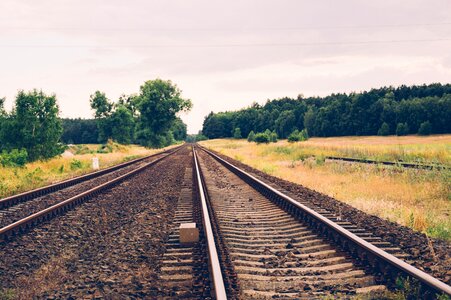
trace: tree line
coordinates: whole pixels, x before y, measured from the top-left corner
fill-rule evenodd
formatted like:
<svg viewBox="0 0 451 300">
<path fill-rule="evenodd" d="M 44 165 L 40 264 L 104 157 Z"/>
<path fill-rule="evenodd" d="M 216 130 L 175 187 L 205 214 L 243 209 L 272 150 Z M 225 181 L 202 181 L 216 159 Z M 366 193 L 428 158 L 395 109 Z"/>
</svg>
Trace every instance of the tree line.
<svg viewBox="0 0 451 300">
<path fill-rule="evenodd" d="M 306 130 L 309 136 L 327 137 L 332 136 L 373 135 L 384 135 L 428 134 L 451 133 L 451 85 L 436 83 L 430 85 L 390 87 L 385 87 L 357 93 L 342 93 L 334 94 L 324 97 L 313 97 L 305 98 L 301 95 L 295 99 L 287 98 L 268 100 L 263 106 L 255 103 L 249 107 L 236 111 L 212 113 L 206 116 L 203 125 L 202 133 L 209 138 L 234 137 L 237 127 L 243 137 L 247 137 L 251 131 L 256 132 L 275 131 L 279 138 L 286 138 L 296 130 Z"/>
<path fill-rule="evenodd" d="M 27 161 L 51 158 L 61 153 L 64 149 L 64 143 L 89 143 L 106 142 L 109 138 L 123 144 L 135 143 L 148 147 L 162 147 L 172 144 L 176 140 L 185 140 L 187 127 L 177 115 L 181 111 L 189 111 L 192 106 L 191 100 L 182 98 L 180 89 L 170 81 L 156 79 L 144 83 L 140 88 L 140 92 L 135 95 L 121 96 L 116 103 L 108 99 L 104 93 L 97 91 L 90 97 L 91 108 L 95 111 L 95 119 L 60 119 L 56 95 L 48 95 L 36 89 L 28 92 L 19 91 L 16 97 L 12 111 L 8 113 L 4 107 L 5 99 L 0 97 L 0 164 L 5 165 L 23 164 Z"/>
<path fill-rule="evenodd" d="M 61 141 L 66 144 L 89 144 L 104 143 L 109 139 L 105 136 L 99 136 L 98 120 L 94 119 L 87 119 L 77 118 L 73 119 L 67 118 L 63 118 L 62 121 L 63 132 L 61 137 Z M 177 116 L 171 128 L 171 131 L 175 141 L 182 141 L 187 139 L 187 127 L 185 123 Z M 122 140 L 121 137 L 111 135 L 111 139 L 116 140 L 114 141 Z M 130 135 L 130 140 L 132 137 Z"/>
</svg>

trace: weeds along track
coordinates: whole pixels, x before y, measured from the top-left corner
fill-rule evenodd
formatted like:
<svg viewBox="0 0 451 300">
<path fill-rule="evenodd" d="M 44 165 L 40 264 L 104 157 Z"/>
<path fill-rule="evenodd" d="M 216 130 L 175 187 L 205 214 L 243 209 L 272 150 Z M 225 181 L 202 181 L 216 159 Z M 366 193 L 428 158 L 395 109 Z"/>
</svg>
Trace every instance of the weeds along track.
<svg viewBox="0 0 451 300">
<path fill-rule="evenodd" d="M 367 297 L 382 297 L 386 290 L 394 288 L 397 278 L 410 277 L 419 282 L 417 291 L 424 299 L 433 298 L 440 293 L 451 294 L 451 287 L 408 264 L 410 257 L 399 248 L 346 221 L 324 209 L 317 208 L 312 209 L 271 188 L 245 172 L 237 168 L 210 152 L 198 150 L 198 155 L 214 220 L 217 224 L 216 237 L 219 251 L 222 255 L 224 277 L 234 282 L 236 299 L 267 299 L 278 298 L 313 299 L 331 295 L 347 298 L 361 293 Z"/>
<path fill-rule="evenodd" d="M 111 187 L 125 179 L 137 173 L 176 152 L 181 148 L 181 147 L 135 160 L 125 163 L 103 170 L 72 179 L 25 193 L 0 200 L 0 240 L 5 239 L 14 234 L 44 220 L 48 219 L 70 208 L 107 188 Z"/>
</svg>

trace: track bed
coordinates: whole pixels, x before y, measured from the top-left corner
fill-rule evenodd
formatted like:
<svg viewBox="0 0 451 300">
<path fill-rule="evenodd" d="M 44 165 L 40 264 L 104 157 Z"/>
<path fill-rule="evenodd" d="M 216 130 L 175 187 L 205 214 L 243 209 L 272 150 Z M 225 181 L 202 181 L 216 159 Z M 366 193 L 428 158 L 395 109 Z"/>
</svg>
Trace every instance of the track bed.
<svg viewBox="0 0 451 300">
<path fill-rule="evenodd" d="M 247 299 L 299 298 L 310 299 L 331 294 L 348 294 L 366 293 L 385 290 L 385 286 L 378 284 L 374 276 L 366 274 L 365 269 L 355 265 L 354 261 L 312 231 L 304 224 L 294 218 L 256 191 L 246 183 L 203 152 L 199 153 L 202 168 L 213 209 L 219 222 L 219 227 L 229 251 L 240 286 L 240 298 Z"/>
</svg>

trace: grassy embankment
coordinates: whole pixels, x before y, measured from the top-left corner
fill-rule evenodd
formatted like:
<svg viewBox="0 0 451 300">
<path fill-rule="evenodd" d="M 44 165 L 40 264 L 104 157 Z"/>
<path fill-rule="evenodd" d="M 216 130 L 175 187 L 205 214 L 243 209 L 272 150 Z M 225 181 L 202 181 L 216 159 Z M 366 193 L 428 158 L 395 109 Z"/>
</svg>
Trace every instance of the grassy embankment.
<svg viewBox="0 0 451 300">
<path fill-rule="evenodd" d="M 328 195 L 366 212 L 384 218 L 425 233 L 432 237 L 451 240 L 451 170 L 434 170 L 430 171 L 335 161 L 325 161 L 323 156 L 338 156 L 392 161 L 401 160 L 410 162 L 437 163 L 451 165 L 451 135 L 423 137 L 412 136 L 402 137 L 360 137 L 314 138 L 304 142 L 290 144 L 286 140 L 276 143 L 259 145 L 242 140 L 214 140 L 201 142 L 203 145 L 267 173 L 305 186 Z"/>
<path fill-rule="evenodd" d="M 129 160 L 159 152 L 169 148 L 161 149 L 148 149 L 134 145 L 126 146 L 113 143 L 109 143 L 105 145 L 76 145 L 72 146 L 61 156 L 45 161 L 39 161 L 26 164 L 23 168 L 17 167 L 0 167 L 0 198 L 5 197 L 36 188 L 67 179 L 92 172 L 92 157 L 98 157 L 101 169 Z"/>
</svg>

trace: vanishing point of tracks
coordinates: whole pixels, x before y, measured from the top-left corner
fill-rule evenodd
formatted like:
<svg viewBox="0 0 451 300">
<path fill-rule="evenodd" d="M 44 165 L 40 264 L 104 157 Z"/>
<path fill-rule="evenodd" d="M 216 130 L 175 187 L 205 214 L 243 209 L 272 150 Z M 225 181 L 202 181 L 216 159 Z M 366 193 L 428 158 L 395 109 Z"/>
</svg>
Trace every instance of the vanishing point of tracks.
<svg viewBox="0 0 451 300">
<path fill-rule="evenodd" d="M 318 208 L 306 201 L 297 201 L 286 195 L 285 191 L 277 190 L 205 149 L 182 147 L 167 153 L 163 153 L 140 163 L 138 167 L 111 178 L 99 182 L 95 181 L 81 190 L 72 191 L 76 186 L 59 190 L 54 194 L 49 190 L 46 195 L 32 196 L 0 210 L 0 236 L 5 244 L 26 230 L 124 181 L 145 168 L 167 160 L 175 156 L 173 164 L 186 164 L 177 174 L 180 192 L 172 209 L 166 236 L 161 242 L 159 260 L 155 265 L 147 265 L 147 268 L 155 268 L 157 274 L 148 290 L 140 283 L 137 294 L 126 298 L 173 299 L 315 299 L 330 295 L 346 299 L 358 294 L 375 295 L 395 286 L 395 279 L 409 277 L 418 285 L 421 297 L 434 299 L 439 294 L 451 295 L 451 287 L 408 264 L 410 258 L 401 249 L 323 209 Z M 179 241 L 179 223 L 196 223 L 199 230 L 199 242 L 183 246 Z M 93 298 L 109 298 L 108 294 L 93 294 Z M 33 213 L 23 218 L 22 211 Z M 52 203 L 47 199 L 57 193 Z M 7 222 L 15 222 L 13 226 Z"/>
</svg>

